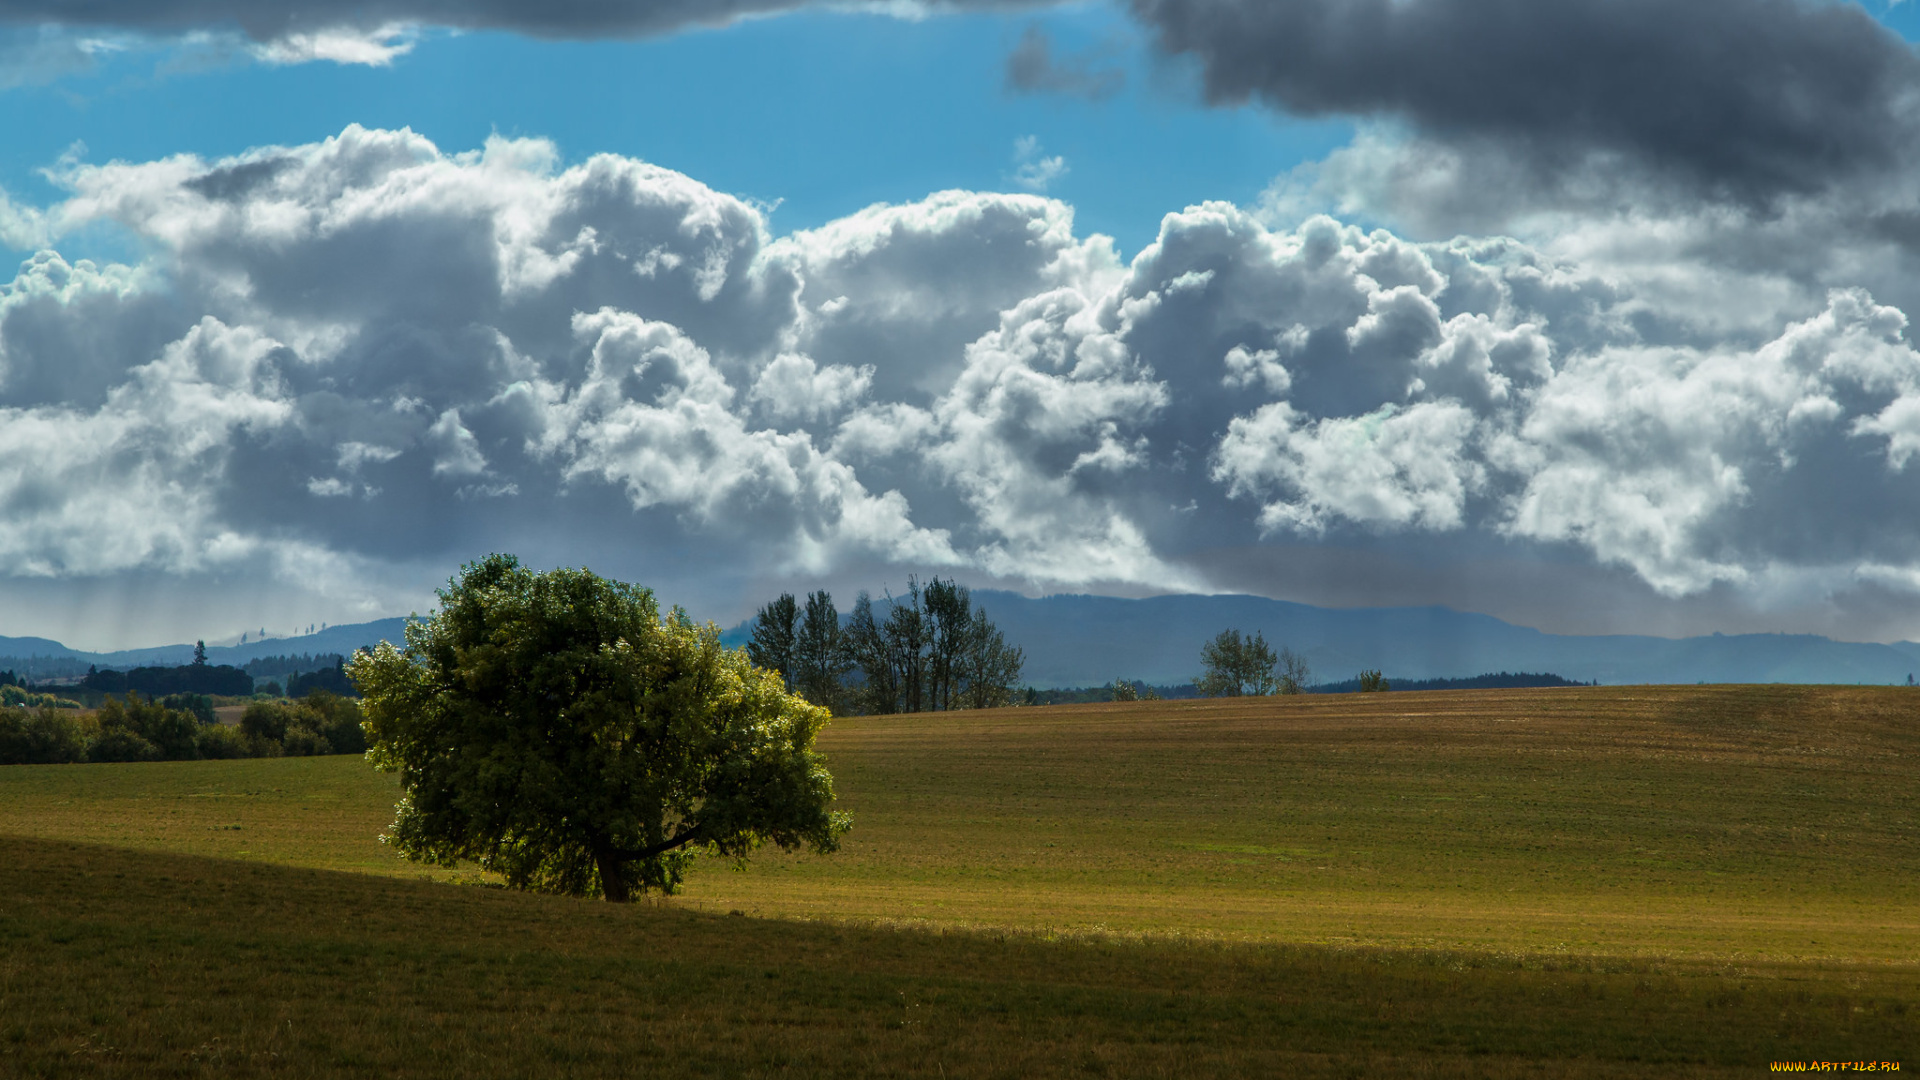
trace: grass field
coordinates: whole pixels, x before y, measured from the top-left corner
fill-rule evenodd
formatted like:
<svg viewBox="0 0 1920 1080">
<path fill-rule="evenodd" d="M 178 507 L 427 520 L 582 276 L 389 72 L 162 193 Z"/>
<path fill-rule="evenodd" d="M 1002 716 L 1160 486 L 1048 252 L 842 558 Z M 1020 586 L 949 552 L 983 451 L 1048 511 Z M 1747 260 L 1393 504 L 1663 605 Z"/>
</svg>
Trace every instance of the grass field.
<svg viewBox="0 0 1920 1080">
<path fill-rule="evenodd" d="M 1128 704 L 835 721 L 822 738 L 856 829 L 833 858 L 760 855 L 746 871 L 703 865 L 677 900 L 629 909 L 433 882 L 377 845 L 395 787 L 353 757 L 0 769 L 0 903 L 0 1070 L 36 1075 L 1035 1075 L 1751 1075 L 1782 1059 L 1913 1060 L 1920 1033 L 1920 694 L 1887 688 L 1690 687 L 1463 692 Z"/>
</svg>

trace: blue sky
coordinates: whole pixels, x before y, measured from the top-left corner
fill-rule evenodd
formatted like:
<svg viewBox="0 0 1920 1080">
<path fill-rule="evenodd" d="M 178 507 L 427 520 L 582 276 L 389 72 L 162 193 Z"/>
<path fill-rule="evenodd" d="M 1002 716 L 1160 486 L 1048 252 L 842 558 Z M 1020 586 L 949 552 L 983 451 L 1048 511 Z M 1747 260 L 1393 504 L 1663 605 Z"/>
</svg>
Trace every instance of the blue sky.
<svg viewBox="0 0 1920 1080">
<path fill-rule="evenodd" d="M 1768 0 L 1581 0 L 1519 8 L 1492 0 L 1134 0 L 1126 4 L 952 5 L 910 18 L 800 0 L 726 0 L 756 17 L 690 27 L 673 0 L 545 5 L 101 0 L 79 27 L 51 0 L 0 0 L 0 241 L 19 268 L 0 294 L 0 632 L 113 648 L 419 611 L 459 562 L 496 549 L 649 582 L 702 615 L 731 623 L 781 589 L 880 589 L 929 572 L 1029 593 L 1245 592 L 1332 606 L 1443 604 L 1560 632 L 1810 631 L 1863 641 L 1920 637 L 1920 358 L 1905 327 L 1920 301 L 1920 8 Z"/>
<path fill-rule="evenodd" d="M 80 143 L 87 161 L 147 160 L 183 151 L 216 158 L 264 145 L 305 143 L 336 134 L 350 123 L 386 128 L 410 127 L 450 152 L 477 148 L 493 133 L 551 139 L 570 163 L 597 153 L 627 154 L 692 175 L 720 189 L 778 206 L 771 219 L 777 231 L 811 228 L 875 202 L 906 202 L 942 189 L 1017 190 L 1017 141 L 1036 138 L 1042 156 L 1064 158 L 1068 171 L 1046 189 L 1075 205 L 1079 230 L 1111 234 L 1129 256 L 1152 240 L 1162 214 L 1213 198 L 1250 203 L 1278 173 L 1346 142 L 1352 125 L 1342 120 L 1300 120 L 1253 107 L 1211 108 L 1202 103 L 1190 69 L 1151 58 L 1137 28 L 1109 6 L 1085 5 L 1052 12 L 968 14 L 912 21 L 872 14 L 807 12 L 640 40 L 542 41 L 508 33 L 424 31 L 414 50 L 384 67 L 324 63 L 275 65 L 188 48 L 139 47 L 97 54 L 95 71 L 5 91 L 13 118 L 0 145 L 0 185 L 19 199 L 44 203 L 60 194 L 41 173 Z M 1004 85 L 1006 55 L 1032 25 L 1045 28 L 1058 50 L 1124 73 L 1124 89 L 1099 101 L 1058 93 L 1019 93 Z"/>
</svg>

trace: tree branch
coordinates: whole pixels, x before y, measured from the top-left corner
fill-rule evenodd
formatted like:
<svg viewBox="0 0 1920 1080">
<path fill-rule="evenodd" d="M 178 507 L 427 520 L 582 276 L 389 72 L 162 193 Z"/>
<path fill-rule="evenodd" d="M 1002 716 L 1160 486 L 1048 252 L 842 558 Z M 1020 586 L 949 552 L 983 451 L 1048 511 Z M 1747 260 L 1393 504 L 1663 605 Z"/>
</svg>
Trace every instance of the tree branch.
<svg viewBox="0 0 1920 1080">
<path fill-rule="evenodd" d="M 616 854 L 629 861 L 654 857 L 683 846 L 698 839 L 702 832 L 702 825 L 696 824 L 690 828 L 684 830 L 672 838 L 655 845 L 638 849 L 613 849 Z"/>
</svg>

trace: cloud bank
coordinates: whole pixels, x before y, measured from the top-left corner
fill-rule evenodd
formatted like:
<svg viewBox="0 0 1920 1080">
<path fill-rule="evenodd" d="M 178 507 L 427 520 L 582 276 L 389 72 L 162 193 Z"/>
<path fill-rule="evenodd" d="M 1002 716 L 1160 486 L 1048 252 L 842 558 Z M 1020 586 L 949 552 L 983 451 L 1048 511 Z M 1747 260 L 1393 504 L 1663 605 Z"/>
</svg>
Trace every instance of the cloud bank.
<svg viewBox="0 0 1920 1080">
<path fill-rule="evenodd" d="M 1864 587 L 1907 596 L 1920 584 L 1920 365 L 1902 308 L 1868 288 L 1757 265 L 1745 273 L 1766 285 L 1736 318 L 1721 308 L 1713 257 L 1662 263 L 1656 273 L 1614 256 L 1586 261 L 1506 237 L 1422 242 L 1317 216 L 1280 224 L 1269 209 L 1210 203 L 1167 215 L 1155 243 L 1124 264 L 1104 237 L 1076 235 L 1070 207 L 1039 195 L 946 192 L 777 238 L 756 206 L 644 161 L 603 155 L 564 169 L 547 142 L 494 138 L 481 150 L 450 154 L 411 132 L 351 129 L 323 142 L 240 155 L 66 167 L 64 201 L 14 216 L 49 244 L 0 289 L 0 550 L 12 576 L 76 580 L 135 574 L 281 582 L 388 609 L 457 561 L 496 547 L 650 580 L 702 578 L 714 597 L 741 583 L 852 572 L 935 571 L 1037 589 L 1150 591 L 1216 588 L 1214 552 L 1263 546 L 1426 543 L 1496 559 L 1524 551 L 1621 571 L 1658 596 L 1824 597 Z M 98 265 L 58 254 L 60 236 L 105 222 L 136 235 L 151 255 L 138 265 Z"/>
</svg>

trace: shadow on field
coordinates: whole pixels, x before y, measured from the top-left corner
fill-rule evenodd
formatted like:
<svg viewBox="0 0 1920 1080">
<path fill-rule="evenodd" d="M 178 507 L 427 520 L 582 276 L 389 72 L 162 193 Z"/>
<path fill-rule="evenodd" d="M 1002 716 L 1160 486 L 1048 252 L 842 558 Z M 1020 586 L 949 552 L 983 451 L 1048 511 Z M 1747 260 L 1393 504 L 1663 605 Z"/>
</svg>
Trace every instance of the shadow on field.
<svg viewBox="0 0 1920 1080">
<path fill-rule="evenodd" d="M 1771 1060 L 1896 1058 L 1915 1043 L 1919 973 L 1889 966 L 1720 965 L 1392 951 L 922 931 L 698 914 L 665 903 L 622 906 L 415 881 L 0 836 L 0 1074 L 30 1076 L 875 1076 L 1539 1076 L 1754 1075 Z"/>
</svg>

